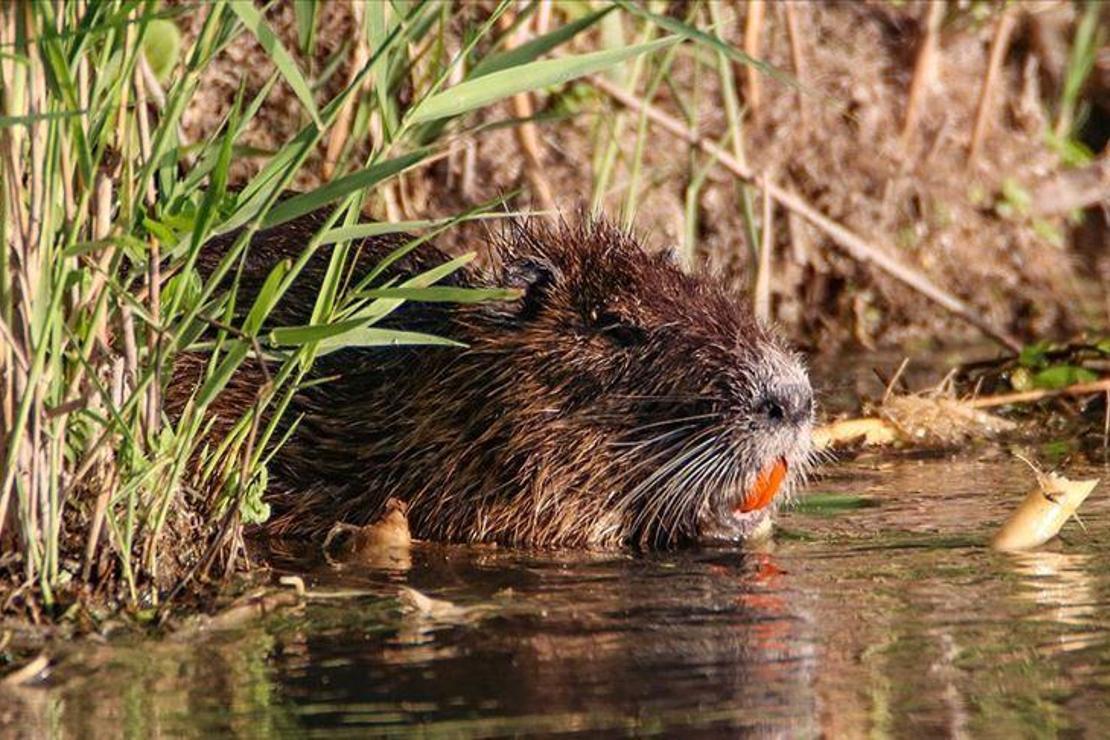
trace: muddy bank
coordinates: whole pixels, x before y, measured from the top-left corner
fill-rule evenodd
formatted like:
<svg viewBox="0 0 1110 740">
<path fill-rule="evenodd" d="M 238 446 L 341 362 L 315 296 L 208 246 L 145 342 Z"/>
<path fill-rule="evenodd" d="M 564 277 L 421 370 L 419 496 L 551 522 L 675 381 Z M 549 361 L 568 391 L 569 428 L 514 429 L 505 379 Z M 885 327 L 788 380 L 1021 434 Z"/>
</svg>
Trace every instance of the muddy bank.
<svg viewBox="0 0 1110 740">
<path fill-rule="evenodd" d="M 1105 324 L 1110 267 L 1103 210 L 1041 212 L 1034 206 L 1072 170 L 1050 132 L 1061 127 L 1057 102 L 1081 6 L 1063 1 L 1016 6 L 1007 21 L 989 7 L 955 8 L 931 20 L 928 3 L 772 3 L 752 32 L 746 6 L 717 8 L 720 36 L 738 48 L 748 48 L 799 82 L 802 90 L 769 77 L 759 77 L 757 95 L 744 68 L 734 65 L 735 93 L 744 113 L 739 146 L 724 137 L 730 131 L 718 60 L 703 48 L 678 54 L 650 102 L 738 152 L 755 170 L 801 194 L 822 212 L 876 242 L 974 306 L 991 322 L 1022 337 L 1066 334 L 1078 328 Z M 569 215 L 596 199 L 617 219 L 635 189 L 633 223 L 656 248 L 676 247 L 691 254 L 694 268 L 720 272 L 740 291 L 752 287 L 757 260 L 736 179 L 661 131 L 648 128 L 637 170 L 638 119 L 583 82 L 530 97 L 540 121 L 537 138 L 540 176 L 557 207 Z M 813 347 L 890 345 L 918 340 L 958 341 L 975 333 L 910 289 L 837 251 L 830 240 L 779 207 L 772 211 L 771 316 L 799 340 Z M 520 190 L 511 205 L 525 209 L 539 200 L 516 127 L 482 129 L 450 143 L 448 157 L 372 197 L 368 208 L 376 217 L 397 219 L 449 215 L 485 200 Z M 245 75 L 248 96 L 262 87 L 274 69 L 250 35 L 243 33 L 208 71 L 183 121 L 193 139 L 211 135 Z M 307 70 L 333 70 L 317 90 L 322 101 L 342 86 L 350 70 L 351 5 L 332 3 L 321 9 L 315 55 L 301 62 Z M 242 143 L 269 152 L 291 137 L 305 121 L 296 97 L 279 81 Z M 1101 55 L 1083 93 L 1093 104 L 1074 138 L 1096 153 L 1106 146 L 1106 58 Z M 630 17 L 574 40 L 574 52 L 640 40 L 641 27 Z M 291 4 L 276 4 L 267 19 L 297 54 L 295 19 Z M 520 112 L 507 102 L 471 116 L 464 128 L 511 119 Z M 450 28 L 461 29 L 488 16 L 487 3 L 461 5 Z M 481 226 L 460 227 L 443 241 L 458 249 L 481 239 Z M 301 188 L 321 182 L 323 144 L 299 179 Z M 1008 28 L 998 71 L 984 90 L 991 54 L 1003 25 Z M 598 195 L 599 167 L 611 142 L 617 154 L 612 176 Z M 544 28 L 553 28 L 579 12 L 555 3 Z M 235 176 L 247 178 L 265 159 L 240 160 Z M 181 21 L 189 33 L 198 28 L 200 13 Z M 446 37 L 443 53 L 458 51 L 459 38 Z M 704 27 L 712 20 L 704 12 L 686 19 Z M 650 67 L 635 91 L 642 96 L 652 77 Z M 677 5 L 668 9 L 675 19 L 690 11 Z M 759 194 L 754 194 L 755 222 L 760 220 Z"/>
</svg>

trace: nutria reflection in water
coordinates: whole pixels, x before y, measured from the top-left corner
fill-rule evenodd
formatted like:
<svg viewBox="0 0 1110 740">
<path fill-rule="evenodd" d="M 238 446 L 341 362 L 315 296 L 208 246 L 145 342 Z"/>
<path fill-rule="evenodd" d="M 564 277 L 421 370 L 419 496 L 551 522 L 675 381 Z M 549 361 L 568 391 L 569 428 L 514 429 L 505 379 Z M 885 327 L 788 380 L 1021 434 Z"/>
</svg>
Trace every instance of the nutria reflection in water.
<svg viewBox="0 0 1110 740">
<path fill-rule="evenodd" d="M 762 528 L 785 492 L 795 487 L 811 463 L 812 392 L 802 360 L 752 317 L 743 300 L 709 279 L 686 276 L 666 256 L 646 254 L 632 237 L 604 223 L 586 221 L 577 227 L 511 226 L 489 244 L 492 268 L 464 267 L 442 283 L 450 286 L 519 288 L 520 299 L 471 305 L 408 302 L 379 325 L 447 336 L 467 346 L 343 350 L 321 358 L 313 373 L 335 379 L 300 392 L 287 414 L 302 421 L 270 464 L 271 533 L 320 535 L 338 521 L 362 524 L 378 515 L 389 496 L 407 502 L 414 536 L 424 539 L 551 547 L 667 546 L 699 539 L 740 540 Z M 298 254 L 325 218 L 318 212 L 256 234 L 246 257 L 237 305 L 248 307 L 275 262 Z M 274 325 L 307 324 L 329 260 L 327 250 L 319 251 L 271 316 Z M 225 426 L 252 400 L 261 375 L 246 370 L 235 377 L 216 404 Z M 378 279 L 395 285 L 448 259 L 436 249 L 422 247 L 393 262 Z M 407 236 L 370 237 L 357 246 L 356 281 L 408 240 Z M 233 232 L 213 241 L 202 251 L 199 268 L 209 274 L 237 236 Z M 204 359 L 185 356 L 170 396 L 186 395 Z"/>
</svg>

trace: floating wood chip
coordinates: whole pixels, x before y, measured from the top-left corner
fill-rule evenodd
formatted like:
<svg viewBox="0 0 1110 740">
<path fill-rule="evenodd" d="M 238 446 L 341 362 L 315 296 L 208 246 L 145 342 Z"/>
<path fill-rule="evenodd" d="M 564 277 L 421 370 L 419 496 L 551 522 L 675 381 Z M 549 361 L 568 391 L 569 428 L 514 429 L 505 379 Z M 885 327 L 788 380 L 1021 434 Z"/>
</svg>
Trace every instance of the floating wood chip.
<svg viewBox="0 0 1110 740">
<path fill-rule="evenodd" d="M 898 442 L 925 444 L 954 444 L 971 439 L 992 437 L 1017 428 L 1014 423 L 953 398 L 928 395 L 892 396 L 876 409 L 874 416 L 839 421 L 817 428 L 813 435 L 814 445 L 819 448 L 842 446 L 859 443 L 868 446 L 892 444 Z"/>
<path fill-rule="evenodd" d="M 405 611 L 438 620 L 449 621 L 464 620 L 471 614 L 471 610 L 465 607 L 461 607 L 449 601 L 430 597 L 410 587 L 400 586 L 398 593 L 398 598 Z"/>
<path fill-rule="evenodd" d="M 386 503 L 386 512 L 377 520 L 363 527 L 342 523 L 338 523 L 332 527 L 324 541 L 323 547 L 325 554 L 333 564 L 344 564 L 355 563 L 383 569 L 406 570 L 411 567 L 411 534 L 407 518 L 407 508 L 404 502 L 391 497 Z"/>
<path fill-rule="evenodd" d="M 876 418 L 857 418 L 836 422 L 819 427 L 813 431 L 813 445 L 820 449 L 853 444 L 859 442 L 867 446 L 889 444 L 898 440 L 899 432 L 894 426 L 882 419 Z"/>
<path fill-rule="evenodd" d="M 1098 480 L 1073 481 L 1054 473 L 1046 474 L 1035 470 L 1038 486 L 1029 493 L 1013 513 L 1005 521 L 991 542 L 993 549 L 1005 551 L 1017 551 L 1036 548 L 1054 537 L 1069 518 L 1076 514 L 1077 510 L 1098 484 Z"/>
</svg>

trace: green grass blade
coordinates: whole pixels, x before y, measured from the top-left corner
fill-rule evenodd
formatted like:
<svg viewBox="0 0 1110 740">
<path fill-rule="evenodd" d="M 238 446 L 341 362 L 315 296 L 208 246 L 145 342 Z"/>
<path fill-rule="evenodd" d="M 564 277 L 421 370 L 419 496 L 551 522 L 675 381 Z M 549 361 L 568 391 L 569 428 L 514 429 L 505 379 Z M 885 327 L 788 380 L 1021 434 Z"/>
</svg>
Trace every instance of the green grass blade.
<svg viewBox="0 0 1110 740">
<path fill-rule="evenodd" d="M 506 69 L 518 67 L 534 60 L 545 53 L 565 43 L 581 32 L 589 28 L 617 7 L 610 5 L 567 24 L 517 47 L 485 57 L 470 71 L 469 78 L 474 79 Z"/>
<path fill-rule="evenodd" d="M 272 310 L 281 296 L 280 287 L 291 267 L 291 261 L 287 259 L 274 265 L 263 284 L 243 324 L 243 332 L 249 336 L 253 336 L 258 332 L 266 318 Z"/>
<path fill-rule="evenodd" d="M 304 78 L 294 59 L 265 21 L 262 15 L 250 0 L 231 0 L 230 8 L 251 32 L 269 56 L 319 129 L 324 128 L 310 87 Z"/>
<path fill-rule="evenodd" d="M 342 349 L 354 348 L 413 346 L 442 346 L 464 348 L 468 345 L 453 340 L 429 334 L 371 327 L 359 327 L 345 334 L 333 337 L 320 344 L 319 354 L 322 355 Z"/>
<path fill-rule="evenodd" d="M 293 5 L 298 34 L 298 40 L 301 50 L 306 54 L 312 54 L 315 47 L 315 31 L 318 11 L 320 4 L 315 0 L 294 0 Z"/>
<path fill-rule="evenodd" d="M 724 54 L 734 61 L 750 66 L 771 77 L 795 88 L 800 88 L 799 81 L 775 67 L 744 52 L 723 41 L 719 37 L 712 35 L 674 18 L 654 13 L 626 0 L 613 0 L 619 7 L 631 14 L 654 23 L 665 30 L 680 37 L 708 46 Z"/>
<path fill-rule="evenodd" d="M 433 220 L 416 220 L 392 222 L 384 222 L 362 223 L 330 229 L 323 234 L 320 241 L 321 245 L 332 244 L 345 241 L 361 239 L 391 234 L 418 231 L 438 226 L 450 221 L 452 219 L 435 219 Z"/>
<path fill-rule="evenodd" d="M 273 207 L 263 220 L 263 227 L 268 228 L 314 211 L 345 196 L 357 191 L 369 188 L 419 163 L 428 157 L 430 150 L 421 149 L 370 166 L 334 180 L 310 192 L 301 194 L 288 199 Z"/>
<path fill-rule="evenodd" d="M 519 299 L 523 293 L 519 289 L 481 288 L 465 288 L 442 286 L 434 286 L 422 288 L 402 287 L 379 288 L 367 290 L 360 294 L 371 298 L 397 299 L 424 302 L 479 303 L 492 300 L 506 301 Z"/>
<path fill-rule="evenodd" d="M 196 404 L 201 408 L 206 407 L 224 388 L 245 359 L 249 351 L 250 347 L 246 341 L 234 340 L 225 345 L 227 353 L 201 387 L 196 396 Z"/>
<path fill-rule="evenodd" d="M 268 338 L 269 345 L 277 347 L 301 346 L 321 341 L 344 334 L 366 325 L 367 319 L 360 317 L 342 321 L 320 324 L 313 324 L 275 328 L 269 332 Z"/>
<path fill-rule="evenodd" d="M 596 72 L 636 56 L 659 50 L 679 41 L 681 37 L 671 36 L 653 42 L 550 60 L 539 61 L 491 73 L 477 79 L 468 80 L 427 98 L 410 113 L 412 123 L 426 122 L 461 114 L 522 92 L 558 84 Z"/>
<path fill-rule="evenodd" d="M 358 318 L 328 324 L 308 325 L 276 328 L 269 333 L 270 345 L 283 347 L 300 346 L 319 343 L 324 351 L 333 351 L 349 347 L 360 347 L 402 345 L 424 345 L 465 346 L 455 341 L 422 333 L 379 328 L 368 326 L 368 319 Z"/>
<path fill-rule="evenodd" d="M 6 115 L 0 116 L 0 128 L 9 128 L 17 126 L 28 126 L 39 122 L 56 120 L 77 117 L 85 114 L 88 111 L 80 110 L 69 110 L 65 111 L 54 111 L 23 115 L 13 116 Z"/>
</svg>

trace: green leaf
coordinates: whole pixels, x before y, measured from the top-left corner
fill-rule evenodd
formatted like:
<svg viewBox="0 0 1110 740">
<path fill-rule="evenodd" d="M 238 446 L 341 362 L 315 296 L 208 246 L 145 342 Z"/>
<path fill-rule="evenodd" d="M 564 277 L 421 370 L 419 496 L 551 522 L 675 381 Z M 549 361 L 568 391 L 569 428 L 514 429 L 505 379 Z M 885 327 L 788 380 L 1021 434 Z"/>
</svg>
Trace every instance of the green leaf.
<svg viewBox="0 0 1110 740">
<path fill-rule="evenodd" d="M 798 512 L 815 516 L 833 516 L 846 512 L 878 506 L 876 501 L 851 494 L 825 493 L 810 493 L 801 497 L 793 508 Z"/>
<path fill-rule="evenodd" d="M 291 267 L 291 260 L 286 259 L 275 264 L 268 275 L 253 304 L 244 322 L 242 332 L 249 336 L 253 336 L 258 332 L 266 318 L 273 309 L 281 294 L 279 290 L 281 284 Z"/>
<path fill-rule="evenodd" d="M 614 9 L 616 5 L 611 5 L 582 17 L 517 47 L 487 56 L 474 66 L 469 75 L 471 80 L 512 67 L 517 67 L 532 61 L 547 52 L 559 46 L 594 24 Z"/>
<path fill-rule="evenodd" d="M 368 322 L 363 316 L 351 319 L 323 324 L 315 324 L 275 328 L 269 334 L 269 343 L 273 346 L 299 346 L 332 338 L 362 327 Z"/>
<path fill-rule="evenodd" d="M 268 471 L 265 465 L 259 465 L 256 473 L 247 483 L 240 504 L 240 514 L 244 524 L 261 524 L 269 519 L 271 512 L 271 506 L 265 502 L 264 497 L 268 484 Z"/>
<path fill-rule="evenodd" d="M 162 315 L 161 320 L 164 322 L 175 317 L 177 313 L 169 311 L 173 307 L 184 307 L 186 311 L 192 309 L 199 301 L 202 291 L 202 281 L 198 272 L 194 269 L 188 269 L 174 275 L 167 281 L 162 293 Z"/>
<path fill-rule="evenodd" d="M 320 244 L 323 245 L 396 233 L 406 233 L 435 227 L 449 222 L 452 219 L 436 219 L 434 220 L 421 220 L 401 221 L 389 223 L 385 222 L 362 223 L 330 229 L 321 236 Z"/>
<path fill-rule="evenodd" d="M 411 288 L 401 287 L 370 289 L 360 294 L 367 297 L 429 302 L 476 303 L 494 300 L 503 301 L 516 300 L 524 294 L 519 289 L 483 288 L 464 288 L 444 286 L 422 288 Z"/>
<path fill-rule="evenodd" d="M 68 111 L 57 111 L 32 114 L 17 116 L 0 116 L 0 128 L 8 128 L 16 126 L 26 126 L 41 121 L 46 121 L 77 117 L 85 114 L 88 111 L 82 110 L 70 110 Z"/>
<path fill-rule="evenodd" d="M 221 361 L 211 376 L 206 380 L 197 394 L 196 401 L 198 407 L 205 408 L 224 388 L 234 373 L 240 366 L 248 354 L 249 346 L 246 342 L 239 340 L 233 340 L 226 345 L 227 353 Z"/>
<path fill-rule="evenodd" d="M 143 52 L 150 66 L 151 70 L 159 81 L 165 83 L 176 66 L 180 57 L 181 47 L 181 35 L 176 24 L 171 21 L 163 19 L 154 19 L 149 22 L 142 43 Z"/>
<path fill-rule="evenodd" d="M 320 131 L 324 128 L 310 88 L 293 58 L 267 24 L 259 11 L 250 0 L 233 0 L 229 3 L 231 9 L 251 32 L 279 70 Z"/>
<path fill-rule="evenodd" d="M 317 0 L 293 0 L 293 6 L 298 35 L 298 42 L 303 53 L 311 54 L 315 45 L 315 29 L 319 4 Z"/>
<path fill-rule="evenodd" d="M 117 246 L 125 250 L 129 254 L 135 253 L 142 254 L 147 248 L 147 244 L 138 238 L 125 234 L 113 236 L 93 241 L 77 243 L 67 248 L 63 253 L 66 257 L 78 257 L 109 246 Z"/>
<path fill-rule="evenodd" d="M 1047 363 L 1046 355 L 1053 346 L 1048 340 L 1042 340 L 1024 346 L 1019 354 L 1018 361 L 1022 366 L 1030 368 L 1043 368 Z"/>
<path fill-rule="evenodd" d="M 465 348 L 465 344 L 445 338 L 423 333 L 368 327 L 362 327 L 343 335 L 339 335 L 321 343 L 321 355 L 340 349 L 360 347 L 434 346 L 443 346 Z"/>
<path fill-rule="evenodd" d="M 558 84 L 596 72 L 635 56 L 659 50 L 679 41 L 680 37 L 670 36 L 653 42 L 556 59 L 539 61 L 493 72 L 476 79 L 470 79 L 427 98 L 410 113 L 412 123 L 426 122 L 461 114 L 522 92 Z"/>
<path fill-rule="evenodd" d="M 1031 203 L 1031 197 L 1028 191 L 1015 179 L 1011 177 L 1006 177 L 1001 184 L 1001 200 L 996 206 L 996 211 L 1005 217 L 1022 216 L 1028 213 Z"/>
<path fill-rule="evenodd" d="M 448 276 L 472 261 L 476 256 L 476 252 L 468 252 L 411 278 L 404 282 L 401 287 L 409 288 L 414 287 L 426 287 Z"/>
<path fill-rule="evenodd" d="M 423 333 L 394 330 L 367 326 L 367 319 L 359 318 L 329 324 L 309 325 L 277 328 L 270 332 L 270 343 L 279 346 L 299 346 L 320 342 L 321 354 L 339 349 L 353 347 L 428 345 L 453 346 L 462 347 L 466 345 L 451 340 Z"/>
<path fill-rule="evenodd" d="M 767 63 L 745 53 L 723 41 L 718 37 L 707 33 L 674 18 L 657 14 L 626 0 L 615 0 L 616 4 L 628 13 L 650 21 L 665 30 L 684 38 L 709 46 L 722 53 L 731 60 L 750 66 L 775 79 L 797 89 L 801 87 L 796 79 Z"/>
<path fill-rule="evenodd" d="M 332 181 L 310 192 L 294 196 L 275 205 L 267 214 L 263 222 L 263 228 L 275 226 L 316 210 L 358 190 L 366 189 L 424 160 L 428 155 L 430 149 L 421 149 L 368 167 Z"/>
<path fill-rule="evenodd" d="M 1098 375 L 1092 371 L 1082 367 L 1067 365 L 1057 365 L 1038 372 L 1034 377 L 1034 385 L 1039 388 L 1046 389 L 1057 389 L 1080 383 L 1092 382 L 1098 379 Z"/>
</svg>

